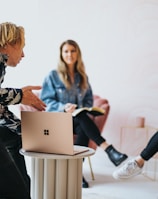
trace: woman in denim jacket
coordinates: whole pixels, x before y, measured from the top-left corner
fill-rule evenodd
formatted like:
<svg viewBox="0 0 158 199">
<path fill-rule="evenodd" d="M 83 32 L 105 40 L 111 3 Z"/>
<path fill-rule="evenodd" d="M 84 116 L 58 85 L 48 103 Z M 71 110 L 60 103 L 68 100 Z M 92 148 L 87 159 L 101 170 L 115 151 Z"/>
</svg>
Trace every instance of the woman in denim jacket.
<svg viewBox="0 0 158 199">
<path fill-rule="evenodd" d="M 41 96 L 40 96 L 47 106 L 46 111 L 69 112 L 73 112 L 76 108 L 87 107 L 91 107 L 93 104 L 93 95 L 91 87 L 88 80 L 87 74 L 86 74 L 84 65 L 82 60 L 81 51 L 78 45 L 75 41 L 71 40 L 67 40 L 62 43 L 60 47 L 60 53 L 59 62 L 56 70 L 52 70 L 45 78 L 42 87 Z M 88 146 L 89 139 L 91 139 L 108 154 L 108 156 L 115 166 L 120 165 L 127 157 L 127 155 L 121 153 L 116 150 L 113 146 L 108 144 L 105 139 L 101 136 L 99 131 L 97 127 L 87 114 L 87 113 L 83 111 L 79 114 L 73 118 L 73 129 L 78 138 L 75 141 L 75 145 Z M 83 177 L 82 187 L 87 187 L 89 186 L 87 182 Z"/>
</svg>

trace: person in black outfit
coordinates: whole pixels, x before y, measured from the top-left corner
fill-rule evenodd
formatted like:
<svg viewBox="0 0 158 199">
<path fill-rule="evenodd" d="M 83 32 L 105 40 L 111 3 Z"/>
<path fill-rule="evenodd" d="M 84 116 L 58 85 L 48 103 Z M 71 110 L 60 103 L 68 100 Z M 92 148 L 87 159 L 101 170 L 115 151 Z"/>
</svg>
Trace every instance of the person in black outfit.
<svg viewBox="0 0 158 199">
<path fill-rule="evenodd" d="M 117 170 L 113 172 L 113 177 L 116 179 L 128 179 L 138 175 L 138 174 L 142 173 L 145 162 L 146 161 L 150 160 L 158 151 L 158 132 L 156 132 L 150 139 L 145 148 L 141 151 L 140 155 L 131 160 L 130 160 Z"/>
<path fill-rule="evenodd" d="M 21 103 L 27 105 L 35 107 L 40 111 L 45 110 L 45 105 L 37 96 L 33 94 L 32 90 L 38 90 L 42 88 L 39 86 L 27 86 L 20 89 L 16 88 L 2 88 L 1 85 L 3 83 L 7 65 L 8 66 L 15 67 L 20 61 L 24 56 L 23 48 L 25 47 L 24 29 L 22 26 L 18 26 L 10 22 L 0 23 L 0 199 L 30 199 L 30 178 L 27 173 L 25 162 L 24 158 L 19 152 L 22 146 L 21 139 L 21 122 L 9 109 L 9 105 L 13 105 Z"/>
</svg>

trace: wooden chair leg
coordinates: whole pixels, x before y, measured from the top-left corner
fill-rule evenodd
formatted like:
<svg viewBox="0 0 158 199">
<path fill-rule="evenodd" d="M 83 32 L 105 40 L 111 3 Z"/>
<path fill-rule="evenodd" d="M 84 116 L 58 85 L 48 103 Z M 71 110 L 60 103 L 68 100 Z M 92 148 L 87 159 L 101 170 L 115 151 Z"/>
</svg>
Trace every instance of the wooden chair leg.
<svg viewBox="0 0 158 199">
<path fill-rule="evenodd" d="M 92 180 L 95 180 L 94 175 L 92 168 L 92 166 L 91 162 L 90 157 L 88 157 L 88 161 L 89 163 L 90 169 Z"/>
</svg>

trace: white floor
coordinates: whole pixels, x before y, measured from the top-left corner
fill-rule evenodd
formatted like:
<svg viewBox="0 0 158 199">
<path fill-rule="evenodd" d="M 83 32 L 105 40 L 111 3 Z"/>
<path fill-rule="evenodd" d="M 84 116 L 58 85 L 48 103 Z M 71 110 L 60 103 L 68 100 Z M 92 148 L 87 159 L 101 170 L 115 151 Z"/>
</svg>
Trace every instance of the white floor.
<svg viewBox="0 0 158 199">
<path fill-rule="evenodd" d="M 90 187 L 86 189 L 82 187 L 82 199 L 140 199 L 138 198 L 145 199 L 158 199 L 158 175 L 156 175 L 156 181 L 152 179 L 152 180 L 147 177 L 143 176 L 145 175 L 140 175 L 132 179 L 124 181 L 118 181 L 114 179 L 113 180 L 112 173 L 116 168 L 110 161 L 107 156 L 105 152 L 98 148 L 95 154 L 96 155 L 91 156 L 91 160 L 94 173 L 95 180 L 91 180 L 90 170 L 88 162 L 88 159 L 86 158 L 83 164 L 83 173 L 86 179 L 89 183 Z M 155 176 L 152 172 L 146 172 L 154 169 L 153 162 L 154 161 L 149 161 L 147 165 L 145 167 L 145 171 L 150 178 L 154 178 Z M 26 160 L 28 168 L 28 173 L 30 169 L 30 163 L 29 159 L 26 158 Z M 157 168 L 158 166 L 158 161 L 156 161 L 157 165 Z M 157 169 L 158 172 L 158 168 Z"/>
<path fill-rule="evenodd" d="M 113 180 L 112 173 L 116 168 L 108 159 L 106 154 L 101 149 L 97 149 L 96 154 L 92 156 L 91 155 L 91 160 L 95 177 L 95 181 L 92 181 L 90 173 L 90 171 L 87 159 L 86 159 L 84 164 L 83 165 L 83 172 L 85 177 L 89 183 L 90 187 L 87 189 L 82 189 L 83 198 L 81 199 L 140 199 L 138 198 L 147 199 L 158 199 L 158 183 L 157 176 L 154 175 L 154 173 L 148 171 L 153 169 L 153 161 L 148 162 L 148 164 L 146 165 L 144 170 L 148 177 L 144 176 L 145 175 L 140 175 L 136 177 L 129 180 L 122 181 L 118 181 L 114 179 Z M 151 181 L 151 179 L 147 178 L 149 177 L 153 179 Z M 153 180 L 155 176 L 156 180 Z"/>
</svg>

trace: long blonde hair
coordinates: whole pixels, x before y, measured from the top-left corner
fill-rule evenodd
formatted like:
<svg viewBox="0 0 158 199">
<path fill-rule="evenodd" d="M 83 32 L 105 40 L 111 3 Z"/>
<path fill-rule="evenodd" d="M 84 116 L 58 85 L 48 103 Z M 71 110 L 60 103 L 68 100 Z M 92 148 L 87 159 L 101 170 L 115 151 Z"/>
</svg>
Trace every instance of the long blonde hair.
<svg viewBox="0 0 158 199">
<path fill-rule="evenodd" d="M 60 54 L 59 61 L 57 67 L 58 72 L 62 80 L 66 87 L 66 88 L 70 88 L 72 84 L 69 78 L 68 77 L 68 69 L 65 62 L 64 61 L 62 57 L 62 50 L 64 45 L 67 44 L 74 46 L 77 52 L 78 58 L 77 56 L 77 61 L 75 65 L 75 71 L 77 71 L 80 75 L 81 78 L 80 85 L 79 85 L 82 90 L 87 89 L 88 85 L 87 80 L 87 76 L 85 70 L 84 64 L 82 58 L 81 51 L 79 46 L 75 41 L 71 40 L 67 40 L 63 42 L 60 46 Z"/>
<path fill-rule="evenodd" d="M 9 22 L 4 22 L 6 23 L 1 23 L 0 26 L 0 48 L 3 48 L 8 44 L 12 45 L 19 44 L 22 46 L 24 46 L 25 41 L 24 40 L 24 28 L 22 26 L 18 26 L 13 23 Z"/>
</svg>

